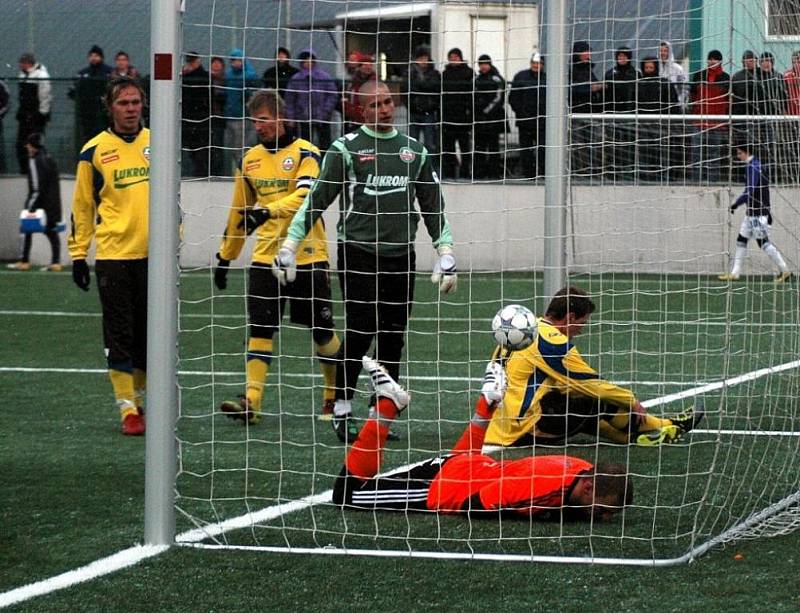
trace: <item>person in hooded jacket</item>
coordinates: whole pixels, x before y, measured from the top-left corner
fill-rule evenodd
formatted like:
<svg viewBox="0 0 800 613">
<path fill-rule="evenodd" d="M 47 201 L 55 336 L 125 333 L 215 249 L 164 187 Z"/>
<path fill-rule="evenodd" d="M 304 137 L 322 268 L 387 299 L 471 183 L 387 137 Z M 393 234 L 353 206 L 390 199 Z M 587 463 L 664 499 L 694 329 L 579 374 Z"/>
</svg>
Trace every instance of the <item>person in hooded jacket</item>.
<svg viewBox="0 0 800 613">
<path fill-rule="evenodd" d="M 631 49 L 626 46 L 620 46 L 615 53 L 616 65 L 605 73 L 606 84 L 604 106 L 605 112 L 618 113 L 631 113 L 636 110 L 636 86 L 641 74 L 633 63 L 633 55 Z M 634 171 L 634 153 L 636 138 L 636 123 L 625 120 L 615 120 L 610 123 L 610 133 L 606 136 L 605 141 L 610 143 L 606 161 L 612 176 L 621 177 Z"/>
<path fill-rule="evenodd" d="M 254 132 L 250 126 L 245 127 L 246 104 L 251 95 L 259 86 L 259 77 L 249 60 L 245 59 L 243 50 L 239 48 L 233 48 L 229 56 L 229 64 L 225 73 L 225 80 L 226 96 L 224 113 L 226 118 L 226 146 L 230 160 L 225 166 L 225 171 L 231 171 L 251 142 L 254 138 Z"/>
<path fill-rule="evenodd" d="M 317 65 L 317 57 L 311 49 L 304 49 L 299 54 L 300 70 L 292 76 L 284 92 L 284 99 L 286 106 L 286 117 L 293 121 L 296 134 L 301 138 L 309 141 L 317 146 L 323 154 L 330 147 L 332 115 L 338 103 L 337 83 L 331 75 Z"/>
<path fill-rule="evenodd" d="M 475 79 L 474 109 L 475 117 L 475 160 L 474 175 L 476 179 L 495 179 L 502 178 L 504 171 L 504 164 L 500 153 L 499 136 L 505 133 L 505 82 L 497 69 L 493 64 L 489 55 L 483 54 L 478 59 L 478 73 Z"/>
<path fill-rule="evenodd" d="M 685 108 L 688 101 L 688 77 L 683 67 L 675 61 L 672 45 L 669 41 L 661 40 L 659 47 L 658 73 L 661 77 L 667 79 L 675 91 L 678 103 L 681 109 Z"/>
<path fill-rule="evenodd" d="M 530 69 L 523 70 L 514 75 L 509 96 L 509 103 L 516 116 L 516 125 L 519 131 L 520 161 L 518 171 L 522 178 L 535 178 L 544 175 L 546 102 L 546 75 L 544 69 L 544 57 L 537 52 L 531 56 Z"/>
<path fill-rule="evenodd" d="M 594 74 L 594 64 L 591 58 L 591 49 L 587 41 L 576 41 L 573 45 L 570 75 L 569 106 L 573 113 L 590 113 L 599 111 L 602 107 L 602 93 L 605 86 Z M 593 120 L 573 119 L 571 123 L 573 149 L 572 150 L 572 166 L 574 174 L 589 175 L 593 174 L 600 161 L 597 148 L 593 144 L 602 137 L 597 134 L 598 128 Z"/>
<path fill-rule="evenodd" d="M 659 120 L 647 121 L 638 121 L 639 171 L 642 178 L 657 180 L 664 178 L 670 166 L 670 154 L 674 148 L 671 137 L 672 127 L 669 122 Z M 678 112 L 680 107 L 676 91 L 668 79 L 659 73 L 660 63 L 656 57 L 648 56 L 641 63 L 641 77 L 636 84 L 636 111 L 641 114 L 666 114 Z"/>
</svg>

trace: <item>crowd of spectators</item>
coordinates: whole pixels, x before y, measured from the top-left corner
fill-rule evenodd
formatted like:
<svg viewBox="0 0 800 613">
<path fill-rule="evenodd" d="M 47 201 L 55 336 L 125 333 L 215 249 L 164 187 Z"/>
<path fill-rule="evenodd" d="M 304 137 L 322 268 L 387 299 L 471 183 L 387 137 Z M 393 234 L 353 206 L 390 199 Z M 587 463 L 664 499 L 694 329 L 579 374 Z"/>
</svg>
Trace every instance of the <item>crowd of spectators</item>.
<svg viewBox="0 0 800 613">
<path fill-rule="evenodd" d="M 682 172 L 682 178 L 724 180 L 730 163 L 730 145 L 745 140 L 759 146 L 767 167 L 782 157 L 793 165 L 799 160 L 797 123 L 773 116 L 800 116 L 800 50 L 792 54 L 790 68 L 781 75 L 771 52 L 744 51 L 741 69 L 728 75 L 722 53 L 714 49 L 708 53 L 705 67 L 690 76 L 675 58 L 671 43 L 663 40 L 654 52 L 638 59 L 627 45 L 616 48 L 613 66 L 603 74 L 596 72 L 592 49 L 586 41 L 576 41 L 569 64 L 569 107 L 572 114 L 592 114 L 596 117 L 573 117 L 570 122 L 571 166 L 572 174 L 659 179 Z M 530 66 L 507 81 L 487 53 L 479 56 L 473 71 L 459 48 L 450 49 L 440 73 L 427 46 L 415 47 L 407 67 L 391 66 L 398 104 L 406 106 L 409 135 L 424 143 L 437 171 L 446 179 L 491 180 L 506 178 L 534 179 L 544 176 L 547 81 L 545 57 L 537 51 L 530 58 Z M 207 70 L 199 53 L 187 52 L 182 70 L 182 101 L 183 173 L 187 176 L 227 176 L 255 137 L 245 117 L 247 100 L 259 88 L 274 88 L 284 97 L 287 115 L 298 135 L 327 150 L 335 135 L 351 131 L 360 124 L 359 89 L 377 78 L 375 55 L 352 50 L 345 63 L 345 79 L 339 79 L 321 66 L 313 49 L 304 49 L 294 59 L 289 49 L 279 47 L 274 62 L 260 76 L 239 47 L 224 56 L 211 56 Z M 68 94 L 75 102 L 76 142 L 84 142 L 109 125 L 102 99 L 107 82 L 115 76 L 143 77 L 124 50 L 116 52 L 113 66 L 106 64 L 103 49 L 93 44 Z M 25 174 L 28 166 L 24 145 L 29 133 L 46 133 L 52 99 L 50 75 L 31 53 L 19 58 L 16 153 L 19 170 Z M 7 85 L 0 83 L 0 123 L 14 100 Z M 4 157 L 0 157 L 0 171 L 10 170 Z M 694 117 L 666 119 L 663 115 Z M 509 138 L 513 128 L 519 139 Z M 598 119 L 598 113 L 615 115 Z"/>
</svg>

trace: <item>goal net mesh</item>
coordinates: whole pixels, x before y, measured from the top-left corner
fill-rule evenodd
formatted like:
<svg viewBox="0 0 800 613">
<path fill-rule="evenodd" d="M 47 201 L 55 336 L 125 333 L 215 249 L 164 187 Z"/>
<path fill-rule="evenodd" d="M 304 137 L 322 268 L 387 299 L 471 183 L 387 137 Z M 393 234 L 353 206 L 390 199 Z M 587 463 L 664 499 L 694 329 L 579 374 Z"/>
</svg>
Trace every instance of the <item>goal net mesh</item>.
<svg viewBox="0 0 800 613">
<path fill-rule="evenodd" d="M 469 420 L 492 349 L 491 318 L 503 304 L 520 303 L 542 314 L 545 234 L 544 98 L 553 91 L 537 87 L 534 59 L 545 76 L 560 51 L 548 47 L 545 3 L 493 2 L 188 0 L 183 18 L 183 52 L 197 55 L 208 70 L 219 57 L 225 68 L 205 84 L 184 78 L 181 282 L 179 346 L 179 468 L 175 492 L 181 542 L 211 546 L 385 554 L 657 563 L 684 559 L 729 540 L 786 533 L 798 527 L 800 302 L 795 284 L 774 282 L 778 267 L 752 237 L 737 281 L 717 279 L 730 270 L 746 206 L 728 211 L 745 186 L 745 162 L 737 160 L 733 145 L 747 143 L 771 180 L 771 239 L 792 271 L 800 265 L 800 148 L 800 58 L 792 60 L 800 27 L 797 2 L 666 1 L 570 2 L 566 31 L 568 75 L 567 166 L 546 171 L 567 180 L 566 231 L 559 239 L 567 258 L 568 284 L 588 290 L 599 308 L 574 345 L 603 378 L 632 390 L 653 415 L 670 416 L 704 398 L 706 419 L 677 444 L 648 447 L 618 445 L 581 434 L 561 446 L 488 448 L 496 459 L 558 454 L 622 464 L 633 477 L 635 502 L 611 522 L 573 522 L 556 511 L 547 521 L 499 516 L 489 519 L 424 512 L 355 511 L 333 506 L 329 492 L 347 454 L 328 421 L 320 420 L 324 387 L 311 333 L 286 315 L 275 337 L 259 425 L 228 419 L 219 406 L 245 392 L 249 333 L 249 266 L 256 234 L 231 266 L 226 290 L 215 287 L 213 272 L 233 195 L 235 170 L 246 150 L 258 142 L 245 106 L 251 93 L 263 87 L 292 88 L 273 71 L 280 47 L 290 51 L 292 67 L 301 68 L 300 53 L 313 53 L 320 76 L 300 102 L 315 107 L 332 84 L 331 111 L 303 116 L 295 104 L 294 131 L 323 146 L 359 125 L 351 114 L 351 84 L 374 71 L 394 93 L 396 128 L 422 139 L 439 174 L 458 265 L 459 291 L 442 296 L 428 278 L 437 254 L 422 223 L 416 241 L 418 274 L 399 375 L 413 402 L 392 427 L 399 440 L 388 441 L 381 470 L 392 470 L 447 452 Z M 337 337 L 346 336 L 336 254 L 338 201 L 325 213 Z M 426 53 L 444 79 L 432 89 L 420 90 L 417 60 Z M 366 420 L 370 392 L 363 372 L 353 402 L 355 417 Z M 453 48 L 462 52 L 467 80 L 453 79 Z M 204 100 L 211 120 L 194 113 L 187 100 Z"/>
</svg>

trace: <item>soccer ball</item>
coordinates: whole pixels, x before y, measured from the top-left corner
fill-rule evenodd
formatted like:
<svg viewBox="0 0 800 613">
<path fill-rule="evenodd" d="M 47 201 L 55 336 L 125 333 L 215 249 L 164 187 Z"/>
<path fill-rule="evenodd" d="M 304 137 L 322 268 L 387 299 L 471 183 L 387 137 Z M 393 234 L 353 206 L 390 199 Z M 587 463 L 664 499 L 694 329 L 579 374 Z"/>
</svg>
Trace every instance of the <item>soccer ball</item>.
<svg viewBox="0 0 800 613">
<path fill-rule="evenodd" d="M 503 307 L 495 316 L 492 321 L 492 331 L 495 342 L 502 347 L 513 350 L 521 350 L 531 345 L 536 338 L 538 326 L 537 319 L 529 309 L 521 305 L 514 304 Z"/>
</svg>

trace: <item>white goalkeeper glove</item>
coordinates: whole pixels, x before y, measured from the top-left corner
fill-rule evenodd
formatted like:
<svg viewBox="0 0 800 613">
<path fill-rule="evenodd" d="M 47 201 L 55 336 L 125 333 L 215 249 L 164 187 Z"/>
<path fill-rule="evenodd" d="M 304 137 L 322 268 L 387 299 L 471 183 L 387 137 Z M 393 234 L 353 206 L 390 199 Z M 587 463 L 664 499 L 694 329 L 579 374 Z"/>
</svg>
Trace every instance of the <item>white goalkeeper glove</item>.
<svg viewBox="0 0 800 613">
<path fill-rule="evenodd" d="M 431 277 L 431 282 L 439 285 L 440 292 L 444 294 L 448 294 L 456 291 L 457 286 L 456 262 L 451 245 L 443 245 L 438 248 L 438 253 L 439 257 L 434 267 Z"/>
<path fill-rule="evenodd" d="M 495 405 L 502 401 L 507 387 L 507 380 L 505 371 L 499 362 L 493 361 L 488 363 L 486 369 L 482 384 L 481 393 L 490 405 Z"/>
<path fill-rule="evenodd" d="M 293 282 L 296 277 L 296 257 L 297 243 L 290 239 L 286 239 L 280 249 L 272 264 L 272 272 L 282 286 Z"/>
</svg>

